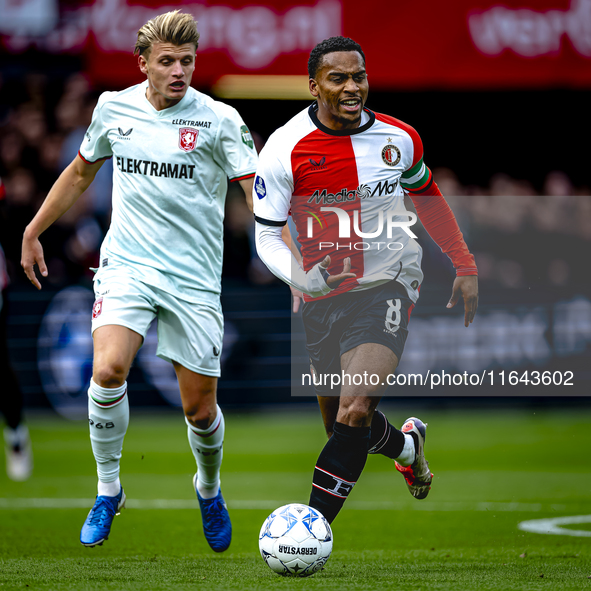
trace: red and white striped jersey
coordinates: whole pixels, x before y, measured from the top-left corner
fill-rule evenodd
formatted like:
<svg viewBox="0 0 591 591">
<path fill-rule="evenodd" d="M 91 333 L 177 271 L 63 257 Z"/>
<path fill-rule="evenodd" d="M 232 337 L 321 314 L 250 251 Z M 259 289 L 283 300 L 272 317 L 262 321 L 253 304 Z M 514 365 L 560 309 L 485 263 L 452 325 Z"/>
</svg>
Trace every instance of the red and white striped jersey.
<svg viewBox="0 0 591 591">
<path fill-rule="evenodd" d="M 342 273 L 344 258 L 350 257 L 355 279 L 347 280 L 324 298 L 348 291 L 368 289 L 395 279 L 404 285 L 413 301 L 418 299 L 418 290 L 423 278 L 421 267 L 422 250 L 411 229 L 417 217 L 404 207 L 404 193 L 423 192 L 432 182 L 431 173 L 423 163 L 423 149 L 420 137 L 412 127 L 392 117 L 365 110 L 360 126 L 353 130 L 335 131 L 324 126 L 318 119 L 316 102 L 296 116 L 272 135 L 260 155 L 253 197 L 255 218 L 260 224 L 283 225 L 291 213 L 297 230 L 305 272 L 330 255 L 329 274 Z"/>
</svg>

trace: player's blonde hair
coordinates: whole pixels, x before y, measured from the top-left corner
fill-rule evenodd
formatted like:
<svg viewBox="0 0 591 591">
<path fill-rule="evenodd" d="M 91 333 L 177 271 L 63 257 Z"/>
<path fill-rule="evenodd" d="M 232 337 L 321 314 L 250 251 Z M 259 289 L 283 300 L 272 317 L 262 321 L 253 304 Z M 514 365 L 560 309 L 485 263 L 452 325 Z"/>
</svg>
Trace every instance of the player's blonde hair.
<svg viewBox="0 0 591 591">
<path fill-rule="evenodd" d="M 200 35 L 197 30 L 197 23 L 191 14 L 182 13 L 178 10 L 174 10 L 157 16 L 149 21 L 139 29 L 137 36 L 137 40 L 134 51 L 134 55 L 143 55 L 148 56 L 151 48 L 154 43 L 171 43 L 177 45 L 181 45 L 189 43 L 193 43 L 197 49 Z"/>
</svg>

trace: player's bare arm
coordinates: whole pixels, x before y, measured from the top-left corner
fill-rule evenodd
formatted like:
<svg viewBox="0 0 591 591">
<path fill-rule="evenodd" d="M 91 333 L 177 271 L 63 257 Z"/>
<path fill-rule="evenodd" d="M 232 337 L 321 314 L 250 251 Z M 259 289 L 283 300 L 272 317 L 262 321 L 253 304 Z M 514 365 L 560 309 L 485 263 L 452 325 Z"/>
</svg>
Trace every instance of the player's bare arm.
<svg viewBox="0 0 591 591">
<path fill-rule="evenodd" d="M 246 201 L 248 208 L 251 213 L 253 212 L 253 197 L 252 197 L 254 181 L 254 176 L 249 178 L 240 180 L 239 183 L 245 194 Z"/>
<path fill-rule="evenodd" d="M 40 209 L 25 230 L 23 238 L 21 264 L 28 278 L 37 289 L 41 289 L 41 285 L 35 274 L 34 267 L 36 263 L 43 277 L 47 276 L 47 268 L 44 260 L 43 249 L 39 240 L 39 236 L 71 207 L 90 185 L 104 162 L 104 159 L 92 164 L 85 162 L 78 154 L 70 165 L 64 170 L 52 187 Z"/>
</svg>

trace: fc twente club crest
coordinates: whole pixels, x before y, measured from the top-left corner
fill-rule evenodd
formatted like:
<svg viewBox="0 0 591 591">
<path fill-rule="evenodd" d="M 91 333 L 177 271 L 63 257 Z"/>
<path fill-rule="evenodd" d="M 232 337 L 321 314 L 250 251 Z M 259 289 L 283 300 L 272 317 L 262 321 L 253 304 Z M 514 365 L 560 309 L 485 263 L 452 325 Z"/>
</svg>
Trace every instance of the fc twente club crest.
<svg viewBox="0 0 591 591">
<path fill-rule="evenodd" d="M 197 139 L 199 132 L 197 129 L 184 127 L 179 129 L 179 146 L 183 151 L 188 152 L 193 151 L 196 146 Z"/>
<path fill-rule="evenodd" d="M 99 317 L 101 315 L 103 303 L 103 298 L 101 297 L 94 302 L 92 312 L 92 317 L 95 319 Z"/>
</svg>

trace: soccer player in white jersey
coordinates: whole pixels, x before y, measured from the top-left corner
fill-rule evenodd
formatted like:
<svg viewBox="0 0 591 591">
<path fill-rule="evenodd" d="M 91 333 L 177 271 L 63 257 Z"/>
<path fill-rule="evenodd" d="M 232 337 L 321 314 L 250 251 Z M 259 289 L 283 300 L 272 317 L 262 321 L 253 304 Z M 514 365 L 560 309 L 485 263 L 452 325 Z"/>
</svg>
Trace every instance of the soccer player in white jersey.
<svg viewBox="0 0 591 591">
<path fill-rule="evenodd" d="M 250 203 L 257 156 L 250 133 L 236 110 L 190 88 L 199 36 L 193 16 L 175 11 L 154 17 L 139 30 L 135 50 L 146 81 L 122 91 L 102 93 L 78 155 L 58 179 L 24 234 L 22 266 L 34 286 L 41 287 L 33 268 L 36 263 L 43 277 L 48 274 L 38 236 L 73 204 L 88 187 L 105 159 L 115 158 L 112 223 L 101 247 L 99 266 L 93 282 L 96 298 L 92 312 L 94 351 L 93 375 L 88 392 L 90 435 L 98 473 L 98 496 L 82 528 L 80 541 L 85 546 L 100 545 L 108 537 L 113 519 L 126 500 L 119 478 L 119 462 L 129 417 L 126 377 L 153 318 L 158 317 L 158 355 L 173 363 L 178 379 L 190 445 L 198 466 L 193 482 L 200 505 L 205 536 L 214 551 L 223 552 L 231 542 L 231 524 L 219 483 L 225 420 L 215 400 L 223 334 L 223 319 L 220 305 L 223 217 L 227 178 L 240 182 Z"/>
<path fill-rule="evenodd" d="M 258 254 L 272 272 L 304 295 L 303 317 L 316 392 L 329 440 L 317 460 L 309 504 L 332 522 L 358 479 L 370 453 L 379 453 L 395 460 L 395 468 L 402 473 L 413 497 L 423 500 L 430 490 L 432 475 L 424 455 L 425 423 L 414 417 L 407 419 L 399 432 L 376 407 L 387 386 L 387 376 L 396 370 L 405 344 L 410 314 L 417 300 L 423 276 L 420 267 L 422 251 L 410 228 L 416 216 L 405 210 L 404 195 L 408 193 L 426 230 L 452 261 L 457 273 L 448 307 L 453 307 L 463 295 L 466 327 L 473 321 L 477 305 L 477 269 L 452 212 L 424 164 L 422 141 L 413 128 L 392 117 L 373 112 L 364 107 L 369 92 L 364 53 L 358 44 L 345 37 L 332 37 L 315 46 L 308 62 L 310 92 L 317 101 L 273 134 L 260 155 L 253 196 Z M 282 242 L 281 229 L 291 214 L 301 247 L 301 258 Z M 340 387 L 333 389 L 321 379 L 325 374 L 345 374 Z M 375 373 L 379 380 L 358 379 Z"/>
</svg>

